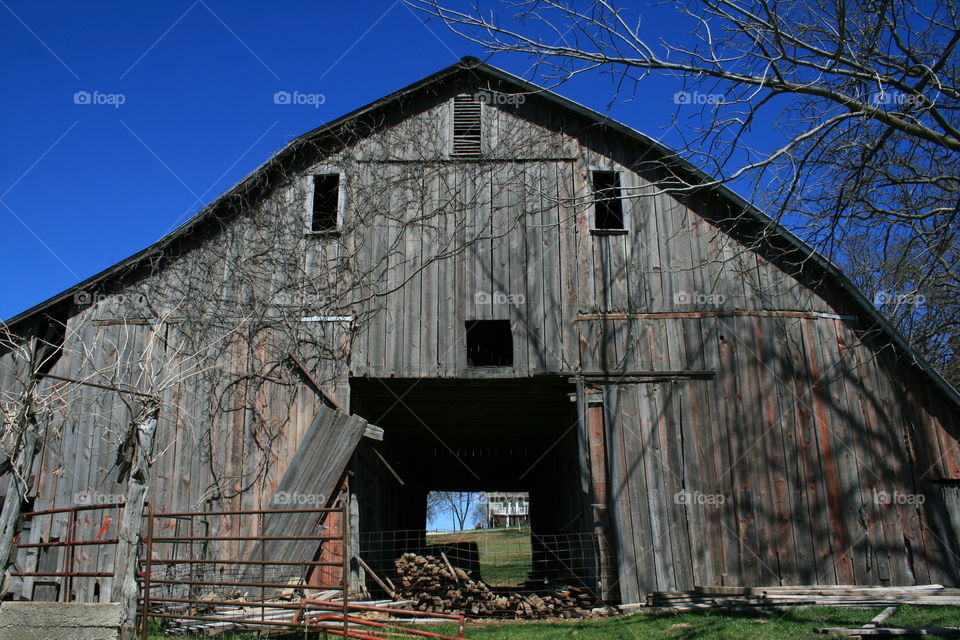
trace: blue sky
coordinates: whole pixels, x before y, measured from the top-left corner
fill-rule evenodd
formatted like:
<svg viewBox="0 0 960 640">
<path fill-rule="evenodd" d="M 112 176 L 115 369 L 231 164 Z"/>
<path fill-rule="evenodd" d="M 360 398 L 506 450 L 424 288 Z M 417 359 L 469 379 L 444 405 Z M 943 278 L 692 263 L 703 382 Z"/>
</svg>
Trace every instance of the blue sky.
<svg viewBox="0 0 960 640">
<path fill-rule="evenodd" d="M 455 518 L 452 512 L 444 511 L 436 516 L 435 518 L 427 522 L 427 528 L 431 531 L 452 531 L 457 530 L 457 526 Z M 466 529 L 473 529 L 473 523 L 471 522 L 466 525 Z"/>
<path fill-rule="evenodd" d="M 160 2 L 0 0 L 0 74 L 3 88 L 0 157 L 0 271 L 3 279 L 0 318 L 8 318 L 150 245 L 244 177 L 293 138 L 472 54 L 484 58 L 482 51 L 395 0 L 352 2 L 173 0 Z M 667 128 L 677 108 L 671 99 L 679 84 L 651 77 L 637 93 L 642 98 L 611 103 L 613 80 L 598 74 L 578 78 L 558 88 L 558 92 L 670 144 L 680 144 L 676 132 Z M 652 40 L 681 28 L 668 9 L 636 4 L 635 15 L 643 15 L 645 32 Z M 528 59 L 506 56 L 486 60 L 513 73 L 530 78 Z M 310 104 L 275 104 L 273 97 L 278 90 L 316 96 Z"/>
</svg>

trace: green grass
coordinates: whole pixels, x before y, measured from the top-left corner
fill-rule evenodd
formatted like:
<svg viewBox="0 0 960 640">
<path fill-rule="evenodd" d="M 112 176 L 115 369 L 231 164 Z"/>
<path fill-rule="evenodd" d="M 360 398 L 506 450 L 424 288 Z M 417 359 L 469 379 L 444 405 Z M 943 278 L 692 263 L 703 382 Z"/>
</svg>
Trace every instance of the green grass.
<svg viewBox="0 0 960 640">
<path fill-rule="evenodd" d="M 715 612 L 642 614 L 608 619 L 568 622 L 547 622 L 501 623 L 468 626 L 468 637 L 472 640 L 522 640 L 526 638 L 541 640 L 646 640 L 658 639 L 689 640 L 776 640 L 790 638 L 814 638 L 825 639 L 831 637 L 814 633 L 814 629 L 821 627 L 861 626 L 881 611 L 883 607 L 869 609 L 829 608 L 818 607 L 814 608 L 791 609 L 773 614 L 761 615 Z M 902 607 L 887 624 L 894 626 L 960 626 L 960 608 L 952 608 L 948 611 L 937 608 Z"/>
<path fill-rule="evenodd" d="M 478 545 L 481 576 L 484 582 L 491 586 L 519 586 L 526 580 L 532 568 L 532 558 L 530 528 L 514 529 L 469 530 L 460 532 L 428 535 L 427 544 L 440 544 L 460 542 L 474 542 Z"/>
<path fill-rule="evenodd" d="M 861 626 L 881 611 L 883 607 L 860 609 L 812 607 L 788 609 L 778 613 L 761 615 L 712 612 L 674 614 L 670 613 L 642 613 L 630 616 L 580 621 L 496 622 L 468 621 L 466 635 L 471 640 L 707 640 L 775 640 L 801 638 L 829 638 L 812 631 L 819 627 Z M 960 607 L 900 607 L 898 611 L 886 624 L 890 626 L 939 626 L 960 627 Z M 252 640 L 257 634 L 219 634 L 218 640 Z M 428 630 L 456 635 L 455 627 L 430 626 Z M 154 640 L 160 640 L 165 637 L 155 631 L 150 637 Z M 286 637 L 304 638 L 302 633 Z"/>
</svg>

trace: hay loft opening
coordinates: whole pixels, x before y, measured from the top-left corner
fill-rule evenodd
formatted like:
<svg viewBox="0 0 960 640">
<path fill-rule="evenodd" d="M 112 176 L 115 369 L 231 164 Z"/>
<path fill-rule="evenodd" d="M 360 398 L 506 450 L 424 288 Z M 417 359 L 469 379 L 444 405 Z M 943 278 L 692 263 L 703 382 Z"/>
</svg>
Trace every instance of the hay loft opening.
<svg viewBox="0 0 960 640">
<path fill-rule="evenodd" d="M 465 323 L 467 347 L 467 358 L 469 366 L 480 367 L 509 367 L 513 365 L 513 342 L 511 328 L 509 320 L 472 320 Z"/>
</svg>

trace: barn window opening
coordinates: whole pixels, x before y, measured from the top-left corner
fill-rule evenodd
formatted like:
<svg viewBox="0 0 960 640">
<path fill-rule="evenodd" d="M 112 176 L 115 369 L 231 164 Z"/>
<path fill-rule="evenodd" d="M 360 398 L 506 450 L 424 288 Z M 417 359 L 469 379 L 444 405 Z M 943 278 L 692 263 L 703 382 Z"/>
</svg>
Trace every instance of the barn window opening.
<svg viewBox="0 0 960 640">
<path fill-rule="evenodd" d="M 529 494 L 519 492 L 479 492 L 431 491 L 427 498 L 427 520 L 426 555 L 448 560 L 452 566 L 465 572 L 473 579 L 479 579 L 491 587 L 520 587 L 528 583 L 534 568 L 534 556 L 528 517 Z"/>
<path fill-rule="evenodd" d="M 467 356 L 469 365 L 476 367 L 507 367 L 513 365 L 513 348 L 511 327 L 509 320 L 474 320 L 466 322 Z"/>
<path fill-rule="evenodd" d="M 594 196 L 594 229 L 625 230 L 619 172 L 613 171 L 592 171 L 592 185 Z"/>
<path fill-rule="evenodd" d="M 340 174 L 322 174 L 314 176 L 311 228 L 311 232 L 329 232 L 338 230 L 340 215 Z"/>
<path fill-rule="evenodd" d="M 452 155 L 459 157 L 477 157 L 481 155 L 481 143 L 482 137 L 481 122 L 482 104 L 476 95 L 459 95 L 454 97 L 453 110 L 453 144 Z"/>
</svg>

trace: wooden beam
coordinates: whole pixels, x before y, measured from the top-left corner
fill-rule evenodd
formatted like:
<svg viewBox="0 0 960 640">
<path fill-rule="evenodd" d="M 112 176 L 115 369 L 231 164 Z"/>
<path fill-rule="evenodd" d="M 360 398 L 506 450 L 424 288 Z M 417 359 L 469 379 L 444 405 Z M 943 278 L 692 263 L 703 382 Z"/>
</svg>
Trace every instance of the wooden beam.
<svg viewBox="0 0 960 640">
<path fill-rule="evenodd" d="M 911 627 L 909 628 L 819 628 L 815 629 L 815 633 L 855 636 L 890 636 L 939 635 L 952 635 L 960 632 L 960 628 L 954 627 Z"/>
<path fill-rule="evenodd" d="M 590 378 L 589 383 L 602 384 L 602 380 L 596 379 L 608 379 L 622 381 L 626 378 L 642 379 L 647 378 L 677 378 L 682 377 L 686 378 L 715 377 L 716 371 L 712 370 L 651 370 L 603 371 L 584 371 L 557 372 L 535 372 L 534 377 L 548 377 L 571 378 L 570 382 L 575 382 L 577 378 Z"/>
<path fill-rule="evenodd" d="M 360 556 L 355 554 L 353 557 L 357 561 L 367 574 L 371 576 L 376 583 L 392 598 L 396 598 L 395 592 L 378 576 Z"/>
<path fill-rule="evenodd" d="M 897 606 L 891 606 L 884 609 L 881 613 L 876 616 L 868 623 L 864 625 L 864 628 L 874 628 L 878 627 L 880 623 L 884 622 L 897 612 Z"/>
<path fill-rule="evenodd" d="M 857 320 L 858 316 L 832 314 L 802 310 L 787 310 L 779 311 L 734 309 L 730 310 L 675 312 L 622 313 L 578 314 L 576 322 L 601 320 L 672 319 L 688 319 L 734 317 L 794 318 L 809 319 L 828 319 Z"/>
<path fill-rule="evenodd" d="M 120 326 L 133 325 L 148 326 L 157 321 L 147 318 L 116 318 L 114 319 L 108 319 L 92 320 L 92 326 Z"/>
<path fill-rule="evenodd" d="M 400 485 L 405 485 L 403 480 L 387 461 L 382 454 L 374 448 L 371 448 L 373 452 L 380 460 L 387 469 L 390 472 Z"/>
<path fill-rule="evenodd" d="M 628 371 L 581 371 L 574 374 L 585 378 L 606 378 L 617 379 L 626 377 L 641 378 L 689 377 L 711 377 L 715 376 L 716 372 L 712 370 L 665 370 L 661 371 L 653 370 L 632 370 Z"/>
</svg>

